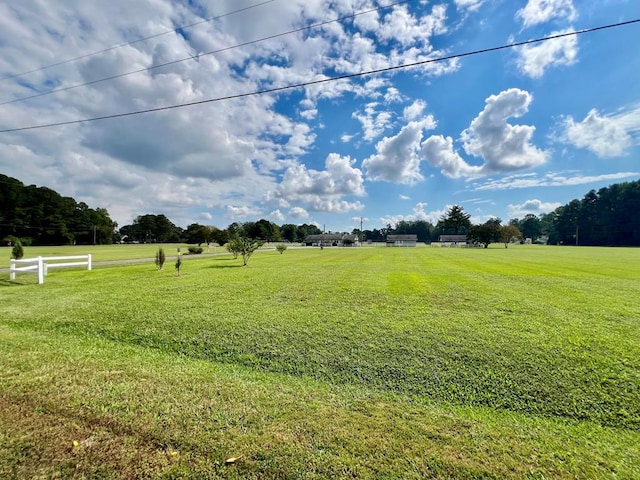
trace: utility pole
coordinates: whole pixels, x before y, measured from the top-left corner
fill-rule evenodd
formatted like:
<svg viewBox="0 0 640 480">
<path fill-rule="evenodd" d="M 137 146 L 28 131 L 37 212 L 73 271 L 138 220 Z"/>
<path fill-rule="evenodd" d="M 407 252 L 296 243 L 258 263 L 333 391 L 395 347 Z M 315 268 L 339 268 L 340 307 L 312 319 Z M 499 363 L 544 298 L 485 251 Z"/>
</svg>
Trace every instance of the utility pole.
<svg viewBox="0 0 640 480">
<path fill-rule="evenodd" d="M 93 244 L 95 247 L 96 243 L 96 225 L 94 225 L 93 228 Z"/>
<path fill-rule="evenodd" d="M 361 215 L 360 222 L 360 243 L 362 246 L 363 240 L 363 218 Z"/>
</svg>

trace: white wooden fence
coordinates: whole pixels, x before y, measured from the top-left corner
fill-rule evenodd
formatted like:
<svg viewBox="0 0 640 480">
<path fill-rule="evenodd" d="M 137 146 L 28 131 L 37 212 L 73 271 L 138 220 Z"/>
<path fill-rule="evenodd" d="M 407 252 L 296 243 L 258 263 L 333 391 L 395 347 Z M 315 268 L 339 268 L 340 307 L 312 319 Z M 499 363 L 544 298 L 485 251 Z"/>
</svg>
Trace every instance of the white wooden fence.
<svg viewBox="0 0 640 480">
<path fill-rule="evenodd" d="M 38 257 L 26 259 L 11 259 L 10 264 L 10 279 L 15 280 L 17 273 L 30 273 L 38 275 L 38 284 L 44 284 L 44 277 L 48 274 L 48 270 L 52 268 L 59 268 L 81 266 L 86 266 L 88 271 L 92 269 L 92 257 L 90 253 L 86 255 L 47 257 Z"/>
</svg>

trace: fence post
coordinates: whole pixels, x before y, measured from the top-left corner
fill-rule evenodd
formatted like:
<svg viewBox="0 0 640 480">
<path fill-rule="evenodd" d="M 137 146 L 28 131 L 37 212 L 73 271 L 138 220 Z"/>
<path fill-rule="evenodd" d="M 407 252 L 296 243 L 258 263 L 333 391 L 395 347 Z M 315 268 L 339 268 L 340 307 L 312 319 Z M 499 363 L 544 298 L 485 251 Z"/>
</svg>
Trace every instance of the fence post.
<svg viewBox="0 0 640 480">
<path fill-rule="evenodd" d="M 14 269 L 15 269 L 16 262 L 15 259 L 11 259 L 10 262 L 10 280 L 14 281 L 16 278 L 16 273 Z"/>
<path fill-rule="evenodd" d="M 44 269 L 43 260 L 41 256 L 37 257 L 38 263 L 38 271 L 37 269 L 38 275 L 38 283 L 43 285 L 44 281 Z"/>
<path fill-rule="evenodd" d="M 88 259 L 88 266 L 87 270 L 90 271 L 92 270 L 92 255 L 90 254 L 87 255 Z"/>
</svg>

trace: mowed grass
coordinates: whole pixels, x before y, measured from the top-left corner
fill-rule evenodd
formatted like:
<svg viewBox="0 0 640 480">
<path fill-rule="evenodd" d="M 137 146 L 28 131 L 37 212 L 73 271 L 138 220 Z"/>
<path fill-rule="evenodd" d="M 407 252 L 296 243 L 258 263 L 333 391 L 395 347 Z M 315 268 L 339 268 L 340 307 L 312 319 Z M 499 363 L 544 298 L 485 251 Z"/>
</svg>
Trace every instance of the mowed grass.
<svg viewBox="0 0 640 480">
<path fill-rule="evenodd" d="M 152 264 L 100 267 L 91 272 L 79 270 L 55 271 L 39 287 L 29 275 L 0 281 L 0 477 L 122 478 L 143 477 L 178 478 L 640 478 L 640 250 L 620 248 L 497 247 L 488 249 L 395 248 L 307 249 L 256 253 L 246 268 L 230 256 L 185 259 L 180 278 L 169 261 L 160 273 Z M 231 465 L 224 462 L 228 456 L 242 457 Z"/>
</svg>

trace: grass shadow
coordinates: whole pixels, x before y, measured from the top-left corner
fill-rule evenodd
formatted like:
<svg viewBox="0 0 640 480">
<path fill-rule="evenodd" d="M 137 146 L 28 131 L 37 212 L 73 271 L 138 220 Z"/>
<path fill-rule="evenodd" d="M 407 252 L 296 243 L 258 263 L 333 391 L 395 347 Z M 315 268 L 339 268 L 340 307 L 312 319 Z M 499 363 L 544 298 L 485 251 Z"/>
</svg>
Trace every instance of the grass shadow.
<svg viewBox="0 0 640 480">
<path fill-rule="evenodd" d="M 32 282 L 27 283 L 15 280 L 11 280 L 6 278 L 0 278 L 0 287 L 10 287 L 23 286 L 29 284 L 37 284 L 37 282 L 34 283 Z"/>
<path fill-rule="evenodd" d="M 204 268 L 211 269 L 218 269 L 233 268 L 242 267 L 241 260 L 242 259 L 236 258 L 229 256 L 219 257 L 211 258 L 213 263 Z"/>
<path fill-rule="evenodd" d="M 210 265 L 205 268 L 212 269 L 223 269 L 236 268 L 240 268 L 244 266 L 245 265 L 239 264 L 232 264 L 234 265 L 228 264 L 221 264 L 217 265 Z"/>
</svg>

